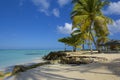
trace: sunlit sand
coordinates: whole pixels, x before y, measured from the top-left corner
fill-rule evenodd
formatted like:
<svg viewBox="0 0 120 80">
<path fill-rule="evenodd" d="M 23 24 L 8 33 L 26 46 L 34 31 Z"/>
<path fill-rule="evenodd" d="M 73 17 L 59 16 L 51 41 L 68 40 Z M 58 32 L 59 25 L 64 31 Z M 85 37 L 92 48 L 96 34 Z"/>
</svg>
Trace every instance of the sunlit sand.
<svg viewBox="0 0 120 80">
<path fill-rule="evenodd" d="M 66 65 L 60 64 L 53 64 L 41 66 L 37 68 L 32 69 L 25 72 L 23 72 L 9 78 L 7 79 L 10 80 L 120 80 L 120 55 L 119 53 L 115 53 L 105 54 L 101 53 L 103 54 L 94 54 L 90 55 L 92 54 L 87 55 L 89 54 L 85 54 L 83 55 L 89 56 L 104 57 L 108 59 L 108 61 L 97 62 L 95 63 L 76 65 L 68 65 L 64 64 Z M 82 56 L 81 54 L 80 56 Z"/>
</svg>

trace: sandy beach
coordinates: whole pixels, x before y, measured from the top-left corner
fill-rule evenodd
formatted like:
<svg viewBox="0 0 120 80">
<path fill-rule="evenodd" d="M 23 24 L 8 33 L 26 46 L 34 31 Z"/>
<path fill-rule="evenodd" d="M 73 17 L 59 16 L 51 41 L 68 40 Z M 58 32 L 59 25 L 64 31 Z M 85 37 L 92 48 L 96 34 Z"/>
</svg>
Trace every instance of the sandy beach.
<svg viewBox="0 0 120 80">
<path fill-rule="evenodd" d="M 120 22 L 120 0 L 0 0 L 0 12 L 1 10 L 0 17 L 0 80 L 120 80 Z"/>
<path fill-rule="evenodd" d="M 116 53 L 112 53 L 108 54 L 99 54 L 85 55 L 88 56 L 93 56 L 104 57 L 108 59 L 108 61 L 104 61 L 100 62 L 81 65 L 70 65 L 54 64 L 46 65 L 42 66 L 29 70 L 25 72 L 22 72 L 18 74 L 15 76 L 10 77 L 5 79 L 6 80 L 120 80 L 120 54 L 118 53 L 114 54 Z"/>
</svg>

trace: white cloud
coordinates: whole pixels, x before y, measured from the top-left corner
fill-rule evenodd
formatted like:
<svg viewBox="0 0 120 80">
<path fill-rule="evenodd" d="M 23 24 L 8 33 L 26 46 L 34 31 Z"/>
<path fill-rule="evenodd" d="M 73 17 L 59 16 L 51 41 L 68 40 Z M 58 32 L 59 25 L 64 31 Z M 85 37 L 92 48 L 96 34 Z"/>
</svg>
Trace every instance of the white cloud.
<svg viewBox="0 0 120 80">
<path fill-rule="evenodd" d="M 58 3 L 61 7 L 69 3 L 71 0 L 58 0 Z"/>
<path fill-rule="evenodd" d="M 53 10 L 53 15 L 57 17 L 61 16 L 60 15 L 59 9 L 55 8 Z"/>
<path fill-rule="evenodd" d="M 72 23 L 65 23 L 65 25 L 63 26 L 57 26 L 58 32 L 60 32 L 62 34 L 68 34 L 72 33 Z"/>
<path fill-rule="evenodd" d="M 40 12 L 43 12 L 47 15 L 49 15 L 48 10 L 50 6 L 50 2 L 49 4 L 48 0 L 32 0 L 32 2 L 33 2 L 35 6 L 37 6 Z"/>
<path fill-rule="evenodd" d="M 54 9 L 50 11 L 50 4 L 51 6 L 50 0 L 32 0 L 33 4 L 37 7 L 38 7 L 38 9 L 39 11 L 44 13 L 48 16 L 52 14 L 56 17 L 59 17 L 60 14 L 59 9 L 55 8 Z"/>
<path fill-rule="evenodd" d="M 111 14 L 109 15 L 113 14 L 120 15 L 120 1 L 116 2 L 111 2 L 109 6 L 108 5 L 107 9 L 103 10 L 103 13 L 107 14 Z"/>
<path fill-rule="evenodd" d="M 109 27 L 108 27 L 112 36 L 113 35 L 116 33 L 120 33 L 120 19 L 119 19 L 115 21 L 114 20 L 113 25 L 109 25 Z"/>
</svg>

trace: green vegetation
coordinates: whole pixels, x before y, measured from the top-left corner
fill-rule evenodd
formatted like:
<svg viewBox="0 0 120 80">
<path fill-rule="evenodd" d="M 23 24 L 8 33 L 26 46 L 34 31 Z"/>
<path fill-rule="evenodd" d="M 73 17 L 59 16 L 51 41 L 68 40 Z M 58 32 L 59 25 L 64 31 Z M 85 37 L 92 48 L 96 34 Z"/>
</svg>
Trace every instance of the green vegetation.
<svg viewBox="0 0 120 80">
<path fill-rule="evenodd" d="M 3 79 L 5 75 L 4 73 L 0 71 L 0 80 L 4 80 Z"/>
<path fill-rule="evenodd" d="M 106 0 L 74 0 L 72 1 L 74 5 L 72 13 L 71 12 L 72 17 L 71 17 L 73 21 L 73 28 L 80 27 L 81 33 L 83 33 L 88 32 L 90 36 L 91 36 L 93 41 L 95 45 L 97 50 L 98 50 L 98 48 L 95 38 L 96 36 L 96 40 L 97 39 L 104 36 L 107 37 L 109 33 L 109 31 L 107 25 L 108 24 L 112 23 L 112 20 L 109 18 L 103 15 L 102 11 L 100 10 L 105 6 L 109 4 L 110 3 Z M 94 32 L 95 36 L 93 34 Z M 81 26 L 78 26 L 79 25 Z"/>
<path fill-rule="evenodd" d="M 64 38 L 59 39 L 58 41 L 61 42 L 65 43 L 65 45 L 73 46 L 73 50 L 75 53 L 76 49 L 76 48 L 80 48 L 82 46 L 80 46 L 83 42 L 83 40 L 79 39 L 78 40 L 78 36 L 73 36 L 72 34 L 72 36 Z"/>
<path fill-rule="evenodd" d="M 0 72 L 0 78 L 4 77 L 4 76 L 3 72 Z"/>
<path fill-rule="evenodd" d="M 73 26 L 72 25 L 73 30 L 74 28 L 78 29 L 76 30 L 71 34 L 75 33 L 77 36 L 77 38 L 67 38 L 68 39 L 70 40 L 64 41 L 63 39 L 67 39 L 66 38 L 62 38 L 62 40 L 61 39 L 59 41 L 74 47 L 78 46 L 79 44 L 79 42 L 77 41 L 84 42 L 81 44 L 85 44 L 87 42 L 89 42 L 89 46 L 91 51 L 92 51 L 92 44 L 93 42 L 97 50 L 99 50 L 98 47 L 98 46 L 100 43 L 104 43 L 109 40 L 108 39 L 109 31 L 107 26 L 109 25 L 107 24 L 112 24 L 112 19 L 109 18 L 103 14 L 101 10 L 103 7 L 108 5 L 109 4 L 108 0 L 72 0 L 73 6 L 74 4 L 73 9 L 71 13 L 72 24 Z M 70 42 L 73 42 L 72 45 L 70 45 Z M 72 40 L 74 39 L 79 39 L 77 40 Z"/>
</svg>

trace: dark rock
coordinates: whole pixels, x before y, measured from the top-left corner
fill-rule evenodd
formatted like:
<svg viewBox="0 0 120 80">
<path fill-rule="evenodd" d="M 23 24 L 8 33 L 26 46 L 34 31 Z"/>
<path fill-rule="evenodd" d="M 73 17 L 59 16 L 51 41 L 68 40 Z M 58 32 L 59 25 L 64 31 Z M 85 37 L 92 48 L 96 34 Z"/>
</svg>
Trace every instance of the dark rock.
<svg viewBox="0 0 120 80">
<path fill-rule="evenodd" d="M 47 55 L 42 58 L 45 60 L 58 60 L 63 58 L 66 57 L 66 53 L 59 51 L 57 52 L 51 52 Z"/>
<path fill-rule="evenodd" d="M 22 65 L 16 65 L 13 70 L 12 72 L 12 76 L 13 75 L 19 72 L 24 72 L 27 68 Z"/>
<path fill-rule="evenodd" d="M 24 71 L 35 68 L 39 66 L 41 66 L 46 64 L 50 64 L 50 62 L 43 62 L 41 63 L 37 63 L 32 65 L 26 66 L 22 65 L 18 65 L 14 66 L 12 73 L 12 75 L 14 75 L 20 72 L 24 72 Z"/>
</svg>

